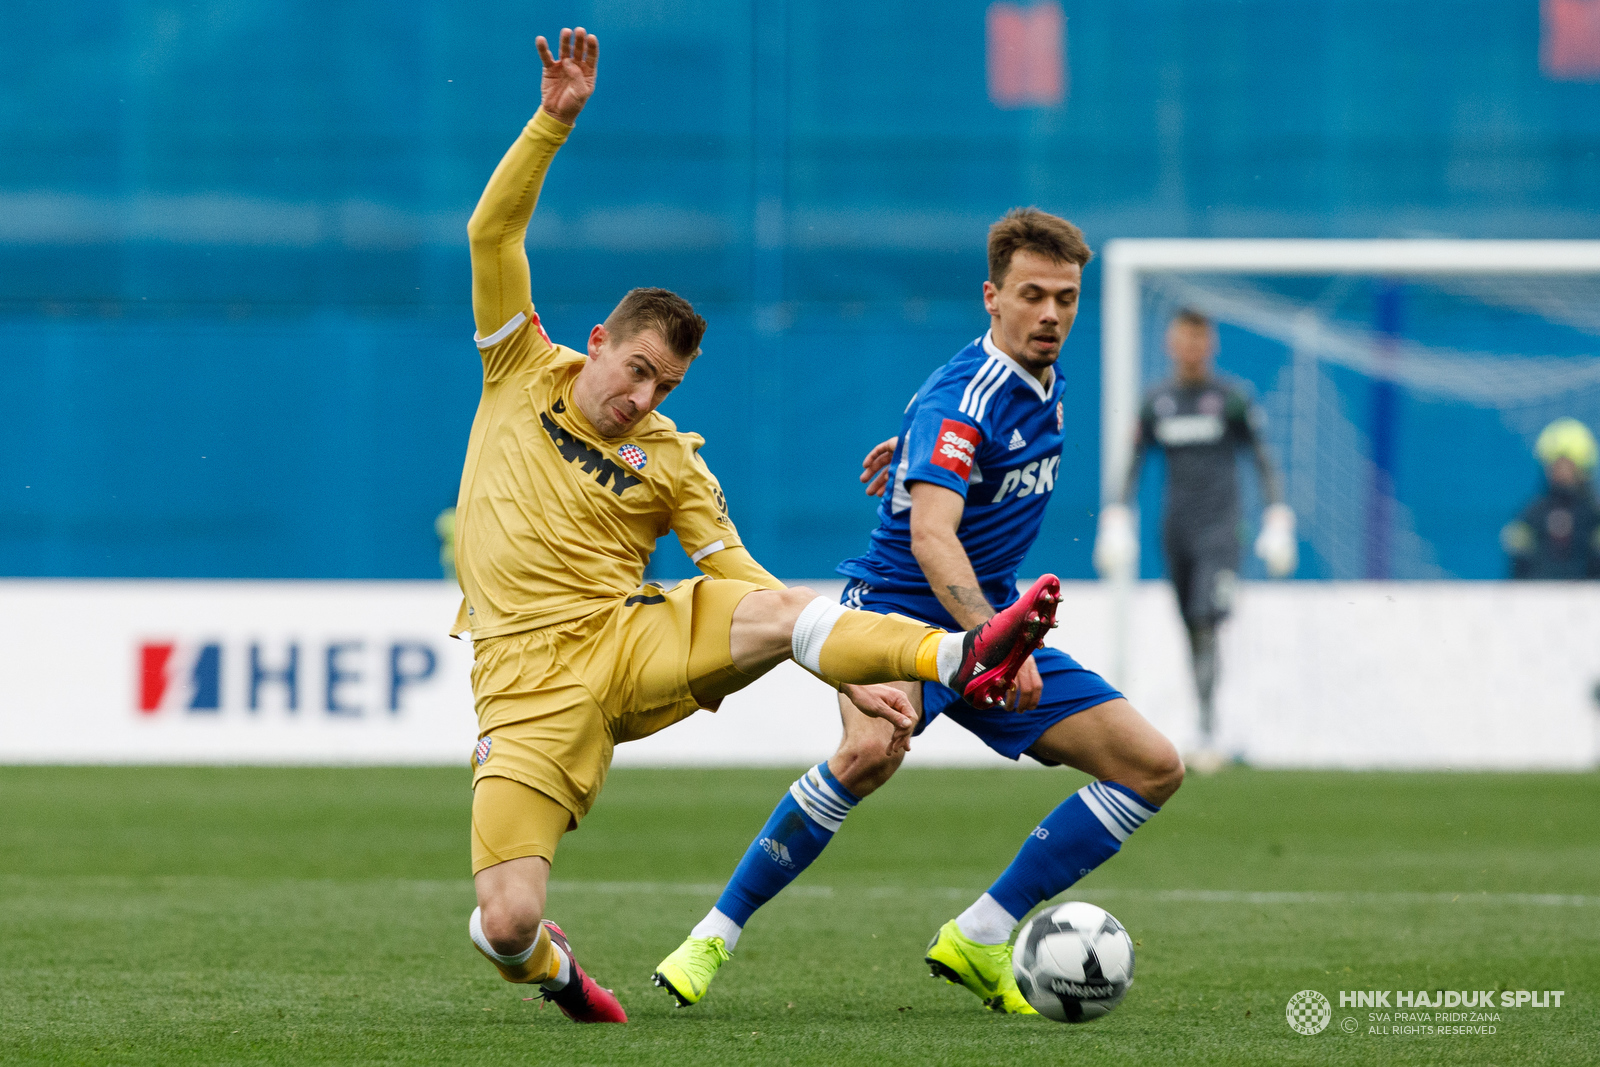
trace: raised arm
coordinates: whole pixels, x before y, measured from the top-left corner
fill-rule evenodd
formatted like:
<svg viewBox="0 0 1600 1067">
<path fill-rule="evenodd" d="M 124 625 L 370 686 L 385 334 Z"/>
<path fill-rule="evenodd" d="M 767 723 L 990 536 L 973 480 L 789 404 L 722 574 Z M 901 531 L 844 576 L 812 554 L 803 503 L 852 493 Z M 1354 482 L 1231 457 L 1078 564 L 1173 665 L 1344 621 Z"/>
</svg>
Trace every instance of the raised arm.
<svg viewBox="0 0 1600 1067">
<path fill-rule="evenodd" d="M 474 317 L 480 340 L 491 337 L 531 304 L 530 272 L 525 247 L 526 231 L 550 163 L 594 89 L 599 41 L 581 28 L 561 30 L 558 56 L 553 56 L 544 37 L 537 37 L 536 44 L 543 66 L 540 109 L 498 164 L 468 223 Z"/>
</svg>

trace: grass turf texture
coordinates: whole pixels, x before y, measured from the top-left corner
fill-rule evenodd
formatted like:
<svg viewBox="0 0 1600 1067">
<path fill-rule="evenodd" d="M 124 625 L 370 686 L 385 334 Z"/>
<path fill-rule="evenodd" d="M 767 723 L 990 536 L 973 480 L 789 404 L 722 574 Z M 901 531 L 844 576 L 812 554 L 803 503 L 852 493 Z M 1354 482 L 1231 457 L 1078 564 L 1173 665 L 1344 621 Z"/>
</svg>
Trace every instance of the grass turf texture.
<svg viewBox="0 0 1600 1067">
<path fill-rule="evenodd" d="M 646 977 L 703 912 L 794 771 L 617 771 L 585 826 L 562 843 L 549 905 L 590 971 L 617 991 L 632 1019 L 627 1027 L 577 1027 L 499 979 L 467 943 L 466 772 L 434 769 L 0 769 L 0 1064 L 919 1064 L 1572 1064 L 1592 1062 L 1600 1019 L 1600 898 L 1600 787 L 1597 775 L 1342 774 L 1235 771 L 1194 779 L 1118 856 L 1067 895 L 1102 903 L 1139 941 L 1137 983 L 1117 1012 L 1086 1027 L 989 1014 L 967 992 L 929 979 L 920 958 L 928 937 L 991 881 L 1038 818 L 1081 780 L 1066 771 L 908 770 L 860 808 L 814 868 L 757 916 L 704 1003 L 679 1010 Z M 1565 989 L 1560 1009 L 1503 1009 L 1494 1036 L 1370 1036 L 1366 1011 L 1338 1008 L 1339 989 L 1477 989 Z M 1290 995 L 1310 987 L 1333 999 L 1333 1026 L 1312 1038 L 1291 1032 L 1283 1014 Z M 1343 1018 L 1359 1018 L 1360 1034 L 1340 1032 Z M 1527 894 L 1578 895 L 1559 903 Z"/>
</svg>

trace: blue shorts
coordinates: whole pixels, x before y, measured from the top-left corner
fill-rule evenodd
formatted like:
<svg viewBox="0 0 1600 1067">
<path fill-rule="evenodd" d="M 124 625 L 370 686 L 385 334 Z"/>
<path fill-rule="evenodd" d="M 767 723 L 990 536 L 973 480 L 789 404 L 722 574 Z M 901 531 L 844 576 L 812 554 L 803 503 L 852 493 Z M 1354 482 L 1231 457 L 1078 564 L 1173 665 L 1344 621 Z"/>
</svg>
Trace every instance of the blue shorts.
<svg viewBox="0 0 1600 1067">
<path fill-rule="evenodd" d="M 950 688 L 933 682 L 923 682 L 923 716 L 914 733 L 919 734 L 940 714 L 946 715 L 982 740 L 991 750 L 1017 761 L 1052 725 L 1078 712 L 1123 696 L 1099 675 L 1081 666 L 1069 654 L 1048 646 L 1032 654 L 1044 684 L 1039 706 L 1031 711 L 977 710 Z M 900 613 L 953 632 L 960 629 L 930 593 L 899 593 L 875 590 L 859 578 L 848 581 L 840 602 L 847 607 L 884 613 Z M 1033 756 L 1039 762 L 1055 766 L 1055 762 Z"/>
</svg>

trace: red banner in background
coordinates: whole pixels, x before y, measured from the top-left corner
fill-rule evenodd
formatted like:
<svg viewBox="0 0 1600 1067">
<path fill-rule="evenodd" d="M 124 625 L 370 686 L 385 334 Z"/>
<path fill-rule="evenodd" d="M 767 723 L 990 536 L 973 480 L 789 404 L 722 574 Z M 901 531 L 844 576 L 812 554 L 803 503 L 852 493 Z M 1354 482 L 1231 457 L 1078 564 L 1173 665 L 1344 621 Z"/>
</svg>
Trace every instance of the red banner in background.
<svg viewBox="0 0 1600 1067">
<path fill-rule="evenodd" d="M 986 19 L 988 89 L 991 101 L 1000 108 L 1049 107 L 1058 106 L 1064 102 L 1067 83 L 1065 52 L 1065 18 L 1059 3 L 1049 0 L 1026 7 L 1009 3 L 993 3 L 988 7 Z"/>
<path fill-rule="evenodd" d="M 1541 68 L 1547 77 L 1558 80 L 1581 81 L 1600 81 L 1600 0 L 1541 0 Z"/>
</svg>

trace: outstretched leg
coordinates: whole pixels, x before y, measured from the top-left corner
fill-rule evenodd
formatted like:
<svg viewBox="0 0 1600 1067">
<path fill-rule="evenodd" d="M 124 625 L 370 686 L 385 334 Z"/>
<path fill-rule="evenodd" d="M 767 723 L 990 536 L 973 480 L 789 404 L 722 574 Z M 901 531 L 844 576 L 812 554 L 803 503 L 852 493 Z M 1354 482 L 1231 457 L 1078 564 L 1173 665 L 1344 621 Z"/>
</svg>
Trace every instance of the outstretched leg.
<svg viewBox="0 0 1600 1067">
<path fill-rule="evenodd" d="M 1042 645 L 1060 600 L 1059 581 L 1051 574 L 1039 578 L 1023 596 L 973 631 L 951 635 L 902 616 L 847 609 L 804 588 L 755 591 L 743 597 L 732 615 L 727 647 L 737 676 L 728 679 L 727 693 L 789 658 L 812 672 L 832 681 L 860 685 L 898 681 L 934 681 L 949 686 L 977 708 L 997 706 L 1030 653 Z M 726 693 L 697 693 L 711 699 Z"/>
<path fill-rule="evenodd" d="M 1174 747 L 1124 699 L 1117 698 L 1062 719 L 1047 730 L 1028 751 L 1050 762 L 1068 764 L 1098 778 L 1069 797 L 1032 829 L 1012 862 L 985 894 L 938 932 L 926 958 L 935 973 L 975 991 L 994 1011 L 1031 1012 L 1010 978 L 1009 941 L 1017 922 L 1038 904 L 1064 890 L 1116 853 L 1132 832 L 1154 815 L 1181 784 L 1184 769 Z"/>
<path fill-rule="evenodd" d="M 673 994 L 682 1007 L 702 1000 L 717 970 L 735 948 L 743 928 L 756 910 L 786 887 L 820 855 L 856 804 L 889 780 L 904 758 L 903 751 L 890 755 L 887 749 L 895 731 L 887 721 L 866 716 L 841 694 L 839 701 L 845 735 L 832 758 L 808 771 L 790 787 L 747 850 L 713 909 L 691 932 L 689 939 L 659 965 L 652 979 Z M 903 683 L 914 708 L 920 714 L 920 684 Z"/>
</svg>

